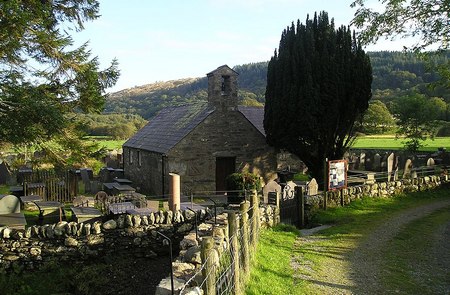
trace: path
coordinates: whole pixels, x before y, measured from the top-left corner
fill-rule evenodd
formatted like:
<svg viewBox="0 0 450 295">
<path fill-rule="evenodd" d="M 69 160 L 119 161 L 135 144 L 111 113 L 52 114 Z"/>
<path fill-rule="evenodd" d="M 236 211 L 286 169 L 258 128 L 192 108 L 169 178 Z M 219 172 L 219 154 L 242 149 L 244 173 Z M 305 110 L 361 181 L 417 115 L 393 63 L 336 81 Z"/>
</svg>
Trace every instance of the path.
<svg viewBox="0 0 450 295">
<path fill-rule="evenodd" d="M 389 219 L 382 226 L 377 228 L 368 236 L 361 241 L 361 237 L 353 234 L 344 234 L 333 242 L 327 243 L 327 238 L 319 233 L 298 238 L 296 248 L 303 247 L 305 254 L 296 255 L 292 261 L 295 279 L 307 281 L 312 285 L 311 294 L 386 294 L 378 280 L 380 276 L 380 262 L 379 255 L 382 251 L 384 245 L 398 234 L 404 226 L 413 221 L 424 217 L 439 209 L 450 207 L 450 200 L 444 200 L 403 211 Z M 450 223 L 435 231 L 442 234 L 435 245 L 429 254 L 446 260 L 441 262 L 447 272 L 450 264 L 450 257 L 448 247 L 450 243 Z M 314 265 L 308 259 L 308 255 L 320 255 L 326 258 L 321 261 L 320 266 Z"/>
</svg>

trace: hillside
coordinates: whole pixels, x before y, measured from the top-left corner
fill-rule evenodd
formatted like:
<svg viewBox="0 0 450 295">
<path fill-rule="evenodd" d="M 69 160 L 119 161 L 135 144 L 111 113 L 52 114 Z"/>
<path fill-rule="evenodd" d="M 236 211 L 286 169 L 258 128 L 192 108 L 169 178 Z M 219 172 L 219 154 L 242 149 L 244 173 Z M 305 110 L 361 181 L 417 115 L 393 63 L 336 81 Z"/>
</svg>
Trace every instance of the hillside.
<svg viewBox="0 0 450 295">
<path fill-rule="evenodd" d="M 368 52 L 372 63 L 374 79 L 372 85 L 373 99 L 381 100 L 386 103 L 394 100 L 398 97 L 413 91 L 423 93 L 431 97 L 442 97 L 448 104 L 450 101 L 450 90 L 441 88 L 431 89 L 426 85 L 440 78 L 435 74 L 427 72 L 425 64 L 413 56 L 398 52 L 382 52 Z M 146 119 L 150 119 L 157 112 L 164 107 L 183 104 L 198 100 L 207 100 L 207 81 L 205 76 L 201 78 L 190 78 L 150 84 L 127 89 L 111 94 L 107 101 L 105 111 L 107 113 L 139 114 Z M 232 69 L 239 73 L 239 94 L 240 103 L 244 105 L 262 105 L 264 98 L 268 62 L 260 62 L 236 66 Z M 450 58 L 450 51 L 446 56 L 438 58 L 436 62 L 440 63 Z"/>
</svg>

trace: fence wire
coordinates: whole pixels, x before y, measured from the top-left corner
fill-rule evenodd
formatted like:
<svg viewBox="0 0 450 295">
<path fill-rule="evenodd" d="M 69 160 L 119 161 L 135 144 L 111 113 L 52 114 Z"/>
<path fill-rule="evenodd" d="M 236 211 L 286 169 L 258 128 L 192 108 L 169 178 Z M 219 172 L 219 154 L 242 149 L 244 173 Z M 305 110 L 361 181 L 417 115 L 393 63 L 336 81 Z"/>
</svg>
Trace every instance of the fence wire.
<svg viewBox="0 0 450 295">
<path fill-rule="evenodd" d="M 185 284 L 180 291 L 180 294 L 184 294 L 196 287 L 205 290 L 206 284 L 212 274 L 215 276 L 215 294 L 220 295 L 231 294 L 235 294 L 237 289 L 234 268 L 237 264 L 240 270 L 244 269 L 245 265 L 245 254 L 244 252 L 245 246 L 251 247 L 255 247 L 256 239 L 255 241 L 251 240 L 255 229 L 259 229 L 259 227 L 254 227 L 253 218 L 248 218 L 247 225 L 247 237 L 244 237 L 244 232 L 242 222 L 243 219 L 241 214 L 237 214 L 238 223 L 239 225 L 235 234 L 227 239 L 227 244 L 223 253 L 221 253 L 218 264 L 209 270 L 208 271 L 206 266 L 211 256 L 208 256 L 206 259 L 196 272 Z M 244 214 L 250 217 L 253 212 L 257 217 L 259 213 L 256 207 L 254 212 L 252 206 Z M 238 248 L 236 252 L 238 256 L 235 256 L 233 247 L 234 241 L 237 241 Z M 241 277 L 238 282 L 241 286 L 243 282 L 243 278 Z M 250 250 L 249 253 L 251 255 L 255 252 Z M 209 272 L 205 276 L 204 273 L 205 270 Z M 202 278 L 200 282 L 196 281 L 198 278 Z M 199 290 L 199 294 L 203 294 L 203 292 Z M 249 242 L 244 246 L 245 241 Z M 256 236 L 259 236 L 259 231 Z"/>
</svg>

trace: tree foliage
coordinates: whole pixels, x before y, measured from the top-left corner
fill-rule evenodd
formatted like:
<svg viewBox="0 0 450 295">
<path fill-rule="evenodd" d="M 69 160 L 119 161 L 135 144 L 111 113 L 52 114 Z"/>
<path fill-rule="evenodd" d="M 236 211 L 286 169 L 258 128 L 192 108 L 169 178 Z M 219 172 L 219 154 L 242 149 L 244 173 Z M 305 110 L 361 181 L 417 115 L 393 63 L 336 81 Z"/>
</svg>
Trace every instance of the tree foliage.
<svg viewBox="0 0 450 295">
<path fill-rule="evenodd" d="M 393 39 L 398 36 L 403 37 L 416 36 L 418 41 L 411 49 L 415 51 L 422 51 L 426 49 L 430 49 L 430 46 L 437 46 L 439 50 L 449 49 L 450 27 L 450 2 L 447 0 L 379 0 L 384 6 L 384 11 L 377 11 L 374 9 L 366 6 L 366 0 L 356 0 L 350 6 L 358 8 L 352 23 L 363 30 L 360 35 L 360 40 L 365 44 L 374 43 L 381 37 Z"/>
<path fill-rule="evenodd" d="M 63 134 L 65 129 L 70 123 L 65 115 L 75 109 L 87 112 L 100 112 L 103 108 L 105 100 L 105 90 L 115 84 L 119 75 L 115 59 L 108 68 L 100 71 L 98 57 L 90 57 L 87 43 L 75 48 L 69 32 L 82 30 L 85 22 L 98 19 L 99 5 L 97 0 L 27 0 L 9 0 L 0 2 L 0 142 L 20 144 L 42 143 L 54 136 Z"/>
<path fill-rule="evenodd" d="M 396 123 L 392 115 L 384 103 L 378 100 L 375 100 L 370 103 L 368 108 L 364 115 L 362 122 L 362 132 L 369 134 L 382 134 L 388 131 L 393 129 Z"/>
<path fill-rule="evenodd" d="M 307 166 L 313 177 L 323 179 L 324 159 L 340 159 L 354 138 L 354 124 L 368 107 L 368 102 L 371 97 L 372 70 L 369 59 L 348 28 L 343 26 L 335 30 L 333 19 L 330 23 L 327 12 L 322 12 L 310 20 L 308 16 L 305 25 L 297 21 L 297 26 L 292 25 L 284 30 L 281 37 L 279 48 L 271 59 L 268 66 L 264 125 L 269 145 L 285 149 L 298 156 Z"/>
<path fill-rule="evenodd" d="M 109 136 L 115 139 L 127 139 L 132 136 L 135 132 L 143 127 L 148 122 L 138 115 L 122 114 L 76 114 L 76 119 L 81 123 L 81 128 L 87 135 L 96 136 Z"/>
<path fill-rule="evenodd" d="M 405 144 L 405 148 L 413 152 L 417 152 L 422 145 L 422 141 L 426 140 L 429 137 L 433 138 L 436 125 L 436 121 L 438 118 L 440 110 L 438 105 L 424 96 L 419 94 L 410 94 L 412 95 L 400 97 L 394 105 L 394 115 L 397 120 L 397 125 L 399 126 L 397 135 L 404 135 L 406 139 Z"/>
<path fill-rule="evenodd" d="M 378 11 L 367 6 L 367 0 L 356 0 L 350 5 L 357 8 L 352 24 L 362 29 L 359 35 L 360 41 L 364 44 L 375 43 L 381 37 L 388 39 L 393 39 L 397 37 L 414 37 L 418 41 L 410 48 L 405 47 L 406 50 L 415 52 L 428 63 L 429 67 L 434 71 L 439 73 L 441 79 L 438 84 L 448 88 L 450 85 L 450 60 L 443 64 L 434 64 L 432 60 L 432 56 L 443 51 L 450 49 L 450 1 L 446 0 L 379 0 L 384 6 L 382 10 Z"/>
</svg>

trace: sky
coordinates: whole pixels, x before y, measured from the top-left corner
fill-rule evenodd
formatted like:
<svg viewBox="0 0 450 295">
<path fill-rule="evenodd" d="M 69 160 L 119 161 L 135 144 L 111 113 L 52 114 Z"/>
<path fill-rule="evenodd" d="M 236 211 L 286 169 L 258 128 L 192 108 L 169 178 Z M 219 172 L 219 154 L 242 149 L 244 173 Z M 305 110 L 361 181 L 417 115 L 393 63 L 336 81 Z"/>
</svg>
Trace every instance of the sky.
<svg viewBox="0 0 450 295">
<path fill-rule="evenodd" d="M 314 12 L 327 11 L 330 18 L 334 18 L 336 26 L 349 24 L 357 9 L 350 7 L 352 0 L 129 0 L 125 1 L 113 0 L 100 0 L 100 18 L 92 22 L 85 23 L 85 31 L 73 34 L 76 46 L 88 41 L 93 56 L 98 56 L 102 67 L 107 67 L 112 59 L 117 58 L 121 74 L 116 86 L 107 90 L 111 92 L 151 83 L 193 77 L 203 77 L 209 72 L 224 64 L 231 66 L 270 60 L 279 44 L 282 31 L 293 22 L 305 22 L 307 15 L 313 16 Z M 403 48 L 402 42 L 392 42 L 382 41 L 365 49 L 368 51 L 379 50 L 399 50 Z"/>
</svg>

